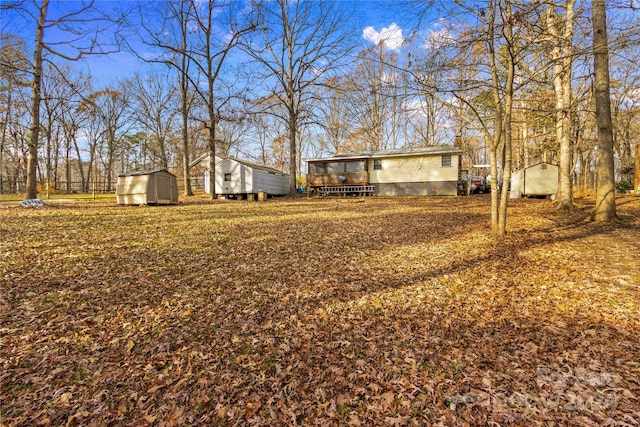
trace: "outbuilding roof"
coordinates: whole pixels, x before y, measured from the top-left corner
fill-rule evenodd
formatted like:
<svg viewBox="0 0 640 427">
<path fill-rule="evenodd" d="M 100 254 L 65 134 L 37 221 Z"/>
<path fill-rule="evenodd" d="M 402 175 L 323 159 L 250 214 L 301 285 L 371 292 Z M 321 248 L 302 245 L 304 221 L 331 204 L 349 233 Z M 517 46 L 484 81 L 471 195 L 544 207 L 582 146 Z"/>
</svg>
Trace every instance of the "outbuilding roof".
<svg viewBox="0 0 640 427">
<path fill-rule="evenodd" d="M 288 175 L 277 169 L 261 164 L 245 160 L 242 160 L 234 157 L 228 156 L 217 156 L 223 159 L 227 158 L 228 159 L 235 161 L 241 164 L 251 168 L 281 175 Z"/>
<path fill-rule="evenodd" d="M 240 159 L 230 156 L 220 154 L 216 154 L 216 164 L 226 159 L 228 159 L 253 169 L 264 171 L 270 173 L 279 174 L 285 176 L 289 175 L 277 169 L 261 164 L 245 160 Z M 196 158 L 190 163 L 190 167 L 193 167 L 199 163 L 209 158 L 209 153 L 205 152 Z"/>
<path fill-rule="evenodd" d="M 127 173 L 119 174 L 118 177 L 135 176 L 149 175 L 154 174 L 160 172 L 165 172 L 171 175 L 176 176 L 164 168 L 159 169 L 143 171 L 136 171 Z"/>
</svg>

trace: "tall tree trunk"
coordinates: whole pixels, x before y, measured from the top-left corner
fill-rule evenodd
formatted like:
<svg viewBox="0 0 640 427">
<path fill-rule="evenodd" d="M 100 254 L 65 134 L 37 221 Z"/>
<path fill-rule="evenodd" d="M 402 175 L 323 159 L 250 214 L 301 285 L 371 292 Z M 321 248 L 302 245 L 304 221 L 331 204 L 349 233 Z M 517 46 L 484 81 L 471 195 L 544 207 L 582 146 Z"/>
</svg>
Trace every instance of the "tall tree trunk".
<svg viewBox="0 0 640 427">
<path fill-rule="evenodd" d="M 216 199 L 215 186 L 216 171 L 215 165 L 216 143 L 216 128 L 218 120 L 218 116 L 215 111 L 214 84 L 215 82 L 213 78 L 211 62 L 209 59 L 208 63 L 209 71 L 209 87 L 207 97 L 208 95 L 209 125 L 208 141 L 209 159 L 209 172 L 210 170 L 209 181 L 210 185 L 209 187 L 211 191 L 210 197 L 211 201 Z M 211 37 L 207 37 L 208 43 Z M 208 44 L 207 47 L 210 52 L 210 48 Z"/>
<path fill-rule="evenodd" d="M 494 134 L 490 141 L 490 160 L 491 182 L 492 189 L 491 194 L 491 226 L 493 235 L 497 237 L 501 237 L 505 235 L 506 229 L 506 212 L 502 215 L 501 211 L 500 196 L 497 190 L 498 186 L 498 150 L 502 140 L 503 130 L 503 118 L 504 118 L 502 101 L 500 97 L 500 80 L 498 74 L 498 69 L 495 44 L 495 13 L 493 1 L 489 0 L 487 9 L 489 14 L 488 21 L 488 45 L 490 60 L 492 88 L 492 96 L 495 110 Z M 503 221 L 501 223 L 501 217 L 503 217 Z"/>
<path fill-rule="evenodd" d="M 289 156 L 289 165 L 290 183 L 289 196 L 296 196 L 296 180 L 297 138 L 297 123 L 295 111 L 289 110 L 289 147 L 290 151 Z"/>
<path fill-rule="evenodd" d="M 216 178 L 215 155 L 216 148 L 215 147 L 215 124 L 212 123 L 208 135 L 209 166 L 209 177 L 210 199 L 214 201 L 216 197 L 215 178 Z"/>
<path fill-rule="evenodd" d="M 189 152 L 188 129 L 188 108 L 187 91 L 185 87 L 186 77 L 182 75 L 181 80 L 181 99 L 182 127 L 181 131 L 183 158 L 183 163 L 184 195 L 189 196 L 193 195 L 190 178 L 189 161 Z"/>
<path fill-rule="evenodd" d="M 165 137 L 163 136 L 158 136 L 158 142 L 160 151 L 161 161 L 161 165 L 163 169 L 167 170 L 169 169 L 167 152 L 166 148 Z"/>
<path fill-rule="evenodd" d="M 635 149 L 635 166 L 634 187 L 634 194 L 640 195 L 640 142 L 636 142 Z"/>
<path fill-rule="evenodd" d="M 89 192 L 91 188 L 91 183 L 93 182 L 95 183 L 97 178 L 96 175 L 97 175 L 96 166 L 97 162 L 96 157 L 96 149 L 94 142 L 91 146 L 89 161 L 87 172 L 87 178 L 85 183 L 86 187 L 83 192 Z"/>
<path fill-rule="evenodd" d="M 188 77 L 189 67 L 189 60 L 187 56 L 188 40 L 188 20 L 184 18 L 181 22 L 181 41 L 180 60 L 181 60 L 179 72 L 180 78 L 180 92 L 181 104 L 182 126 L 181 134 L 182 140 L 183 163 L 184 196 L 193 196 L 190 177 L 189 144 L 188 134 L 189 94 L 189 81 Z M 180 7 L 181 12 L 183 11 L 184 3 Z"/>
<path fill-rule="evenodd" d="M 7 109 L 5 118 L 3 123 L 1 139 L 0 140 L 0 194 L 3 194 L 4 190 L 3 171 L 4 159 L 3 155 L 4 155 L 6 136 L 8 124 L 10 118 L 12 102 L 12 88 L 10 84 L 8 88 L 7 103 Z M 7 176 L 8 179 L 8 173 Z"/>
<path fill-rule="evenodd" d="M 65 140 L 65 189 L 68 194 L 71 190 L 71 174 L 70 159 L 71 145 L 69 140 Z"/>
<path fill-rule="evenodd" d="M 106 179 L 105 185 L 106 184 L 105 188 L 106 192 L 111 192 L 112 189 L 111 186 L 113 163 L 113 157 L 115 153 L 115 135 L 108 131 L 107 142 L 107 159 L 105 175 L 106 174 L 105 181 Z"/>
<path fill-rule="evenodd" d="M 514 89 L 515 67 L 515 60 L 512 12 L 511 4 L 508 0 L 505 4 L 506 16 L 505 28 L 504 29 L 507 46 L 506 67 L 507 74 L 505 83 L 504 106 L 504 130 L 503 183 L 508 183 L 511 177 L 512 161 L 512 120 Z M 507 187 L 503 186 L 500 196 L 500 202 L 498 222 L 498 230 L 497 237 L 504 237 L 506 233 L 508 194 Z M 498 192 L 499 185 L 492 187 L 492 192 Z"/>
<path fill-rule="evenodd" d="M 4 183 L 3 176 L 4 156 L 4 134 L 2 140 L 0 140 L 0 195 L 4 193 Z"/>
<path fill-rule="evenodd" d="M 573 42 L 575 16 L 574 9 L 576 0 L 566 0 L 564 7 L 565 11 L 564 17 L 559 17 L 555 10 L 555 4 L 551 3 L 547 5 L 548 27 L 550 34 L 554 39 L 555 44 L 552 49 L 553 71 L 553 80 L 556 103 L 556 138 L 559 148 L 559 172 L 556 205 L 559 209 L 573 209 L 573 196 L 571 176 L 572 160 L 571 142 L 572 88 Z"/>
<path fill-rule="evenodd" d="M 49 192 L 51 184 L 52 157 L 52 119 L 49 115 L 45 129 L 45 133 L 43 136 L 46 141 L 45 148 L 46 146 L 46 158 L 44 163 L 45 165 L 45 177 L 44 182 L 46 187 L 47 195 L 47 199 L 49 196 Z"/>
<path fill-rule="evenodd" d="M 53 175 L 54 189 L 59 191 L 59 180 L 58 169 L 60 153 L 60 129 L 61 128 L 57 127 L 55 136 L 53 144 L 54 144 L 53 161 Z"/>
<path fill-rule="evenodd" d="M 572 109 L 571 66 L 570 64 L 563 74 L 561 81 L 562 81 L 561 95 L 562 99 L 562 109 L 557 113 L 558 117 L 560 132 L 560 145 L 559 168 L 558 189 L 556 203 L 556 207 L 560 209 L 573 209 L 573 187 L 571 177 L 572 162 L 571 131 L 572 122 L 571 117 Z"/>
<path fill-rule="evenodd" d="M 597 176 L 596 199 L 596 207 L 591 219 L 597 221 L 611 221 L 616 218 L 615 187 L 612 122 L 611 113 L 610 86 L 607 32 L 605 0 L 592 0 L 592 18 L 594 35 L 593 42 L 594 66 L 594 86 L 596 110 L 596 119 L 598 131 Z"/>
<path fill-rule="evenodd" d="M 83 192 L 87 191 L 88 186 L 87 188 L 85 181 L 85 176 L 83 163 L 80 150 L 77 141 L 77 140 L 74 136 L 73 140 L 76 153 L 77 157 L 79 173 L 80 173 L 81 185 L 81 192 Z"/>
<path fill-rule="evenodd" d="M 26 192 L 26 199 L 32 199 L 37 198 L 37 175 L 38 151 L 40 120 L 41 85 L 42 75 L 42 57 L 44 34 L 44 26 L 48 10 L 49 0 L 43 0 L 41 7 L 40 7 L 36 33 L 33 61 L 32 97 L 30 109 L 31 115 L 30 137 L 28 145 L 27 173 Z"/>
</svg>

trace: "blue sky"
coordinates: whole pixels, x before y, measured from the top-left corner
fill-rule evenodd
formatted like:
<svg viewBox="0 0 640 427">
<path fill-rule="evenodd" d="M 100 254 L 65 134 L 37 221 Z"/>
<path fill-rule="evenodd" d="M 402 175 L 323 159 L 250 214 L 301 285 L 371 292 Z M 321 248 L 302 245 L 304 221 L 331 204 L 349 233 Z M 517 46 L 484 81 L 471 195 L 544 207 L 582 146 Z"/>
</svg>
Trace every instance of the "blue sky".
<svg viewBox="0 0 640 427">
<path fill-rule="evenodd" d="M 348 5 L 353 8 L 353 14 L 352 21 L 343 23 L 347 28 L 351 27 L 354 32 L 360 39 L 364 48 L 383 41 L 388 50 L 398 50 L 411 32 L 410 24 L 406 22 L 408 16 L 395 8 L 396 2 L 391 0 L 383 1 L 349 0 Z M 127 77 L 137 71 L 143 73 L 153 67 L 137 59 L 132 53 L 122 51 L 108 55 L 92 56 L 80 62 L 71 63 L 72 67 L 93 75 L 97 83 L 108 84 L 120 78 Z M 33 25 L 27 22 L 33 20 L 5 10 L 0 17 L 1 29 L 3 33 L 14 33 L 24 38 L 27 43 L 31 46 L 34 32 Z M 115 14 L 119 11 L 135 5 L 134 1 L 117 1 L 97 0 L 97 4 L 101 10 Z M 79 1 L 64 1 L 52 0 L 48 16 L 53 17 L 78 7 Z M 59 36 L 53 28 L 44 34 L 48 41 L 59 39 L 64 41 L 66 36 Z M 13 3 L 1 0 L 5 4 Z"/>
<path fill-rule="evenodd" d="M 386 44 L 393 50 L 401 46 L 405 35 L 408 31 L 402 28 L 400 13 L 394 14 L 389 7 L 395 3 L 391 1 L 384 1 L 350 0 L 349 3 L 353 5 L 353 22 L 345 22 L 344 26 L 352 26 L 355 33 L 359 35 L 363 48 L 374 44 L 378 44 L 382 39 L 386 39 Z M 96 78 L 108 80 L 116 79 L 124 74 L 130 74 L 136 71 L 142 72 L 152 66 L 142 63 L 133 54 L 126 52 L 121 52 L 114 54 L 90 58 L 87 62 Z"/>
</svg>

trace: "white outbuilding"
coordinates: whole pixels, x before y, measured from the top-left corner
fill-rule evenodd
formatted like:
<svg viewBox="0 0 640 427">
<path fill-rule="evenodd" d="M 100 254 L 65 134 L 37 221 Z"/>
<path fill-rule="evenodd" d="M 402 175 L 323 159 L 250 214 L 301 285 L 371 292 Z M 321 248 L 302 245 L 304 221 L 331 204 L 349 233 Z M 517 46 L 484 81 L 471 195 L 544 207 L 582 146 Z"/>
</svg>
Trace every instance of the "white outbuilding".
<svg viewBox="0 0 640 427">
<path fill-rule="evenodd" d="M 558 180 L 558 176 L 559 170 L 557 165 L 543 162 L 514 172 L 512 173 L 510 189 L 510 198 L 518 198 L 524 196 L 551 196 L 557 194 Z"/>
<path fill-rule="evenodd" d="M 217 155 L 215 158 L 216 163 L 215 168 L 215 194 L 227 197 L 239 197 L 237 198 L 260 196 L 280 196 L 288 194 L 290 182 L 289 175 L 268 166 L 228 156 Z M 205 192 L 210 194 L 209 175 L 209 170 L 205 170 Z M 206 156 L 202 159 L 206 162 Z"/>
</svg>

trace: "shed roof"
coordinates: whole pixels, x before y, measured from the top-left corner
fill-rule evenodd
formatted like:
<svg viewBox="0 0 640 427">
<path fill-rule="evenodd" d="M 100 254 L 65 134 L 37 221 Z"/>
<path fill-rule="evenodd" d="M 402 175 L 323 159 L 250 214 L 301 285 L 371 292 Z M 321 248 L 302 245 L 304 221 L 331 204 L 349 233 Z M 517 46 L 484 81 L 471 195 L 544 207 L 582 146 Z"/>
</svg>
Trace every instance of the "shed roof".
<svg viewBox="0 0 640 427">
<path fill-rule="evenodd" d="M 439 146 L 432 146 L 407 149 L 381 150 L 359 151 L 354 151 L 336 154 L 335 156 L 327 158 L 307 159 L 308 162 L 321 161 L 325 161 L 354 160 L 372 158 L 397 157 L 428 155 L 449 154 L 460 153 L 461 150 L 450 145 L 441 145 Z"/>
<path fill-rule="evenodd" d="M 165 172 L 171 175 L 176 176 L 167 170 L 163 168 L 158 169 L 143 171 L 136 171 L 128 173 L 119 174 L 118 177 L 135 176 L 149 175 L 154 174 L 160 172 Z"/>
</svg>

